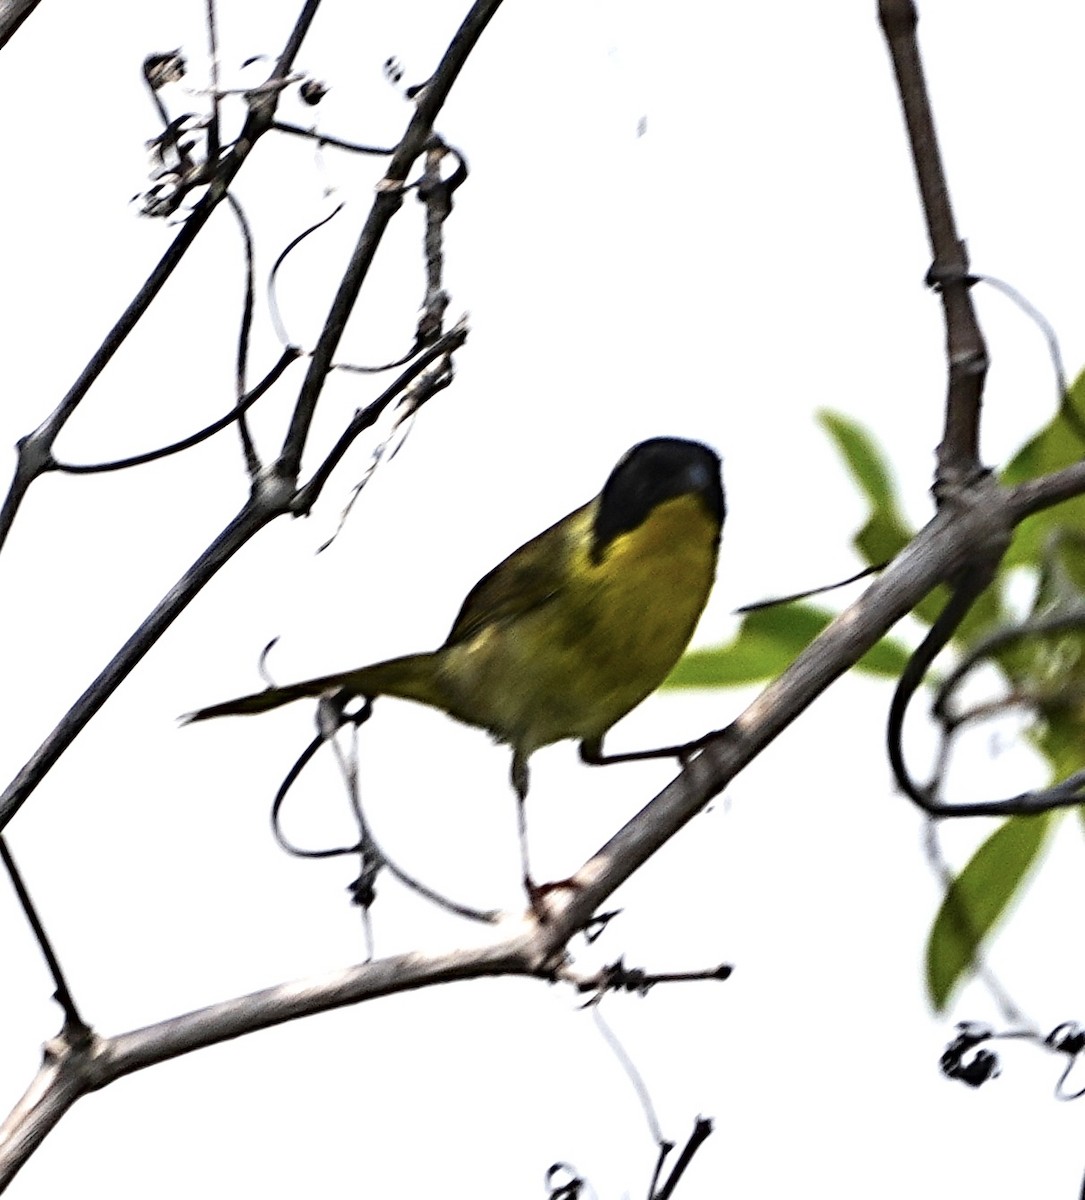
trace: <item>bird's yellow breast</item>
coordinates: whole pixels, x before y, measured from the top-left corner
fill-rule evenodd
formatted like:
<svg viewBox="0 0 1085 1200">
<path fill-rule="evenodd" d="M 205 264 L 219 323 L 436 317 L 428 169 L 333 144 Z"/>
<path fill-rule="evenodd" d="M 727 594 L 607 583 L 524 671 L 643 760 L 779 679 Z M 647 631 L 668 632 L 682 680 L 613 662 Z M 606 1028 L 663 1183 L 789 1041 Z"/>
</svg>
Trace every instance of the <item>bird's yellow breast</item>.
<svg viewBox="0 0 1085 1200">
<path fill-rule="evenodd" d="M 589 505 L 566 530 L 566 570 L 553 593 L 528 611 L 488 624 L 462 643 L 444 648 L 441 674 L 452 715 L 485 728 L 526 755 L 537 748 L 565 738 L 596 739 L 659 686 L 686 648 L 711 590 L 717 558 L 719 526 L 698 495 L 687 494 L 659 503 L 639 526 L 614 538 L 595 559 L 592 554 L 593 505 Z"/>
</svg>

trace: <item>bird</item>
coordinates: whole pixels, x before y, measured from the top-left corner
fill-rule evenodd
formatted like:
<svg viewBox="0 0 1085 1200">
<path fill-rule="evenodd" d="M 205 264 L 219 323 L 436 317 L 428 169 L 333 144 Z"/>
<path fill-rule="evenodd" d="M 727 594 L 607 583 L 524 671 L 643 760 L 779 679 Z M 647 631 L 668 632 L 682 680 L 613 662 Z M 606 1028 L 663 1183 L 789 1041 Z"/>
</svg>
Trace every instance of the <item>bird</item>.
<svg viewBox="0 0 1085 1200">
<path fill-rule="evenodd" d="M 683 746 L 605 755 L 602 741 L 611 727 L 657 689 L 685 651 L 712 590 L 726 509 L 720 457 L 700 441 L 658 436 L 633 446 L 615 465 L 599 494 L 518 548 L 479 580 L 467 595 L 443 645 L 436 649 L 263 691 L 199 709 L 183 718 L 186 723 L 231 715 L 258 714 L 304 698 L 327 696 L 340 708 L 354 698 L 399 697 L 440 709 L 459 722 L 484 729 L 512 750 L 511 782 L 517 797 L 525 884 L 533 894 L 527 861 L 524 807 L 529 787 L 528 759 L 539 748 L 567 739 L 578 739 L 581 760 L 594 766 L 645 758 L 682 756 Z"/>
</svg>

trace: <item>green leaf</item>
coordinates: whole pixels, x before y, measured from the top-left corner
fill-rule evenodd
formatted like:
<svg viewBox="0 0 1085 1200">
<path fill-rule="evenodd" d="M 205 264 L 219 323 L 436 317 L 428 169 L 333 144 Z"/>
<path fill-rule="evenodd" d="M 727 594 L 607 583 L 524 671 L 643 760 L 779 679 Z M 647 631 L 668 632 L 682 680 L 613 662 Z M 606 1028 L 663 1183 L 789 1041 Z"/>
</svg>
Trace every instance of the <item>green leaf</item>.
<svg viewBox="0 0 1085 1200">
<path fill-rule="evenodd" d="M 1014 485 L 1060 469 L 1080 460 L 1085 453 L 1082 438 L 1060 413 L 1022 447 L 1001 473 L 1002 483 Z M 1079 496 L 1030 516 L 1019 526 L 1004 562 L 1005 567 L 1023 564 L 1039 567 L 1050 534 L 1061 526 L 1079 530 L 1085 529 L 1085 496 Z M 1070 401 L 1077 413 L 1085 414 L 1085 371 L 1075 381 L 1070 390 Z"/>
<path fill-rule="evenodd" d="M 1082 734 L 1085 721 L 1085 704 L 1078 689 L 1076 705 L 1068 706 L 1061 711 L 1053 705 L 1039 704 L 1040 718 L 1029 731 L 1029 738 L 1034 747 L 1044 756 L 1051 770 L 1049 783 L 1054 784 L 1070 777 L 1084 768 Z"/>
<path fill-rule="evenodd" d="M 914 534 L 901 512 L 887 459 L 871 435 L 862 426 L 838 413 L 822 409 L 817 419 L 833 440 L 855 481 L 870 504 L 871 512 L 862 529 L 854 536 L 853 543 L 869 565 L 888 562 L 910 541 Z"/>
<path fill-rule="evenodd" d="M 981 945 L 1018 891 L 1042 849 L 1053 816 L 1051 812 L 1037 816 L 1009 818 L 981 845 L 948 889 L 929 935 L 926 958 L 928 992 L 934 1008 L 940 1012 L 944 1010 L 954 989 L 970 968 Z"/>
<path fill-rule="evenodd" d="M 828 610 L 802 603 L 790 603 L 757 610 L 745 616 L 738 632 L 730 643 L 687 653 L 664 681 L 663 688 L 716 688 L 746 685 L 777 677 L 829 623 L 834 614 Z M 877 675 L 897 677 L 910 653 L 903 644 L 885 637 L 859 660 L 858 669 Z"/>
<path fill-rule="evenodd" d="M 817 420 L 832 438 L 853 476 L 875 511 L 897 508 L 897 502 L 890 469 L 887 460 L 869 433 L 859 424 L 831 410 L 820 410 L 817 415 Z"/>
<path fill-rule="evenodd" d="M 903 523 L 895 512 L 883 511 L 874 511 L 862 528 L 853 538 L 853 543 L 869 566 L 889 562 L 906 546 L 913 536 L 913 532 Z"/>
</svg>

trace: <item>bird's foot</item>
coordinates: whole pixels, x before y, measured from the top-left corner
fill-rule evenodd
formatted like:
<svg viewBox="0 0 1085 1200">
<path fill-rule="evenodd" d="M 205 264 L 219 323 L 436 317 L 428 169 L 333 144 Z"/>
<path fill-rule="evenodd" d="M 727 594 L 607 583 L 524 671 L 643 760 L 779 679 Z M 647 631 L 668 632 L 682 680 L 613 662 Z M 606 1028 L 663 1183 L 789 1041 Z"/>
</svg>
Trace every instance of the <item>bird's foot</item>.
<svg viewBox="0 0 1085 1200">
<path fill-rule="evenodd" d="M 711 731 L 699 738 L 675 748 L 675 756 L 679 761 L 684 769 L 696 754 L 703 750 L 708 743 L 720 737 L 727 732 L 727 728 Z"/>
</svg>

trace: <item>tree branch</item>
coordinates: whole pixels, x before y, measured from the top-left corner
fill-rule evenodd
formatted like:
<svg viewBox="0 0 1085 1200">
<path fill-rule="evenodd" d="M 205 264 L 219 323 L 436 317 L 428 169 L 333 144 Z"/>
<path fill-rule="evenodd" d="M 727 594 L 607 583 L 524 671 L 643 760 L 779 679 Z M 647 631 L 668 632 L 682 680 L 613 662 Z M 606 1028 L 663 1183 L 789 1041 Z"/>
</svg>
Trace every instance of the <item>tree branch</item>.
<svg viewBox="0 0 1085 1200">
<path fill-rule="evenodd" d="M 226 194 L 259 137 L 271 126 L 279 97 L 278 89 L 254 97 L 241 133 L 216 168 L 211 186 L 198 202 L 175 239 L 55 410 L 38 428 L 18 442 L 18 457 L 15 475 L 0 512 L 0 545 L 2 549 L 30 483 L 50 466 L 53 445 L 62 428 L 173 273 Z M 320 0 L 307 0 L 269 79 L 276 80 L 286 77 L 319 6 Z"/>
<path fill-rule="evenodd" d="M 36 8 L 40 0 L 0 0 L 0 50 L 4 47 L 21 25 Z"/>
<path fill-rule="evenodd" d="M 966 248 L 958 235 L 941 158 L 915 32 L 918 18 L 913 0 L 879 0 L 879 16 L 895 72 L 934 261 L 926 278 L 941 294 L 946 328 L 949 377 L 944 434 L 937 453 L 937 480 L 942 484 L 952 484 L 969 477 L 979 466 L 979 421 L 988 357 L 971 298 L 971 280 Z"/>
<path fill-rule="evenodd" d="M 296 481 L 305 444 L 318 399 L 347 322 L 387 226 L 404 199 L 402 189 L 412 164 L 424 150 L 432 131 L 432 126 L 469 54 L 501 4 L 501 0 L 476 0 L 443 56 L 437 70 L 416 98 L 416 109 L 404 135 L 393 154 L 332 305 L 315 348 L 283 446 L 278 471 L 289 483 Z"/>
<path fill-rule="evenodd" d="M 3 829 L 55 763 L 125 678 L 205 585 L 260 528 L 288 509 L 289 497 L 270 485 L 258 490 L 237 516 L 170 590 L 73 705 L 0 796 L 0 832 Z"/>
<path fill-rule="evenodd" d="M 79 1096 L 143 1067 L 283 1022 L 384 995 L 464 979 L 501 975 L 529 975 L 552 980 L 559 971 L 569 938 L 588 925 L 603 902 L 883 635 L 936 585 L 959 574 L 978 554 L 1004 543 L 1012 529 L 1016 497 L 985 475 L 956 490 L 953 505 L 945 505 L 889 568 L 802 653 L 728 728 L 714 736 L 682 772 L 583 865 L 565 888 L 542 897 L 546 921 L 527 922 L 512 935 L 486 948 L 435 956 L 403 955 L 360 966 L 319 980 L 284 985 L 228 1001 L 115 1038 L 98 1038 L 82 1048 L 60 1040 L 50 1047 L 45 1066 L 0 1132 L 0 1184 L 14 1173 Z M 12 800 L 0 799 L 0 821 L 10 815 Z M 220 554 L 232 543 L 223 536 Z M 188 588 L 174 589 L 188 598 Z"/>
<path fill-rule="evenodd" d="M 70 1045 L 60 1038 L 47 1046 L 42 1068 L 0 1129 L 0 1192 L 10 1181 L 77 1099 L 135 1071 L 275 1025 L 380 997 L 461 980 L 506 975 L 542 975 L 540 935 L 523 929 L 492 946 L 440 955 L 405 954 L 354 967 L 319 978 L 290 982 L 226 1001 L 119 1036 L 95 1037 L 84 1045 Z"/>
</svg>

